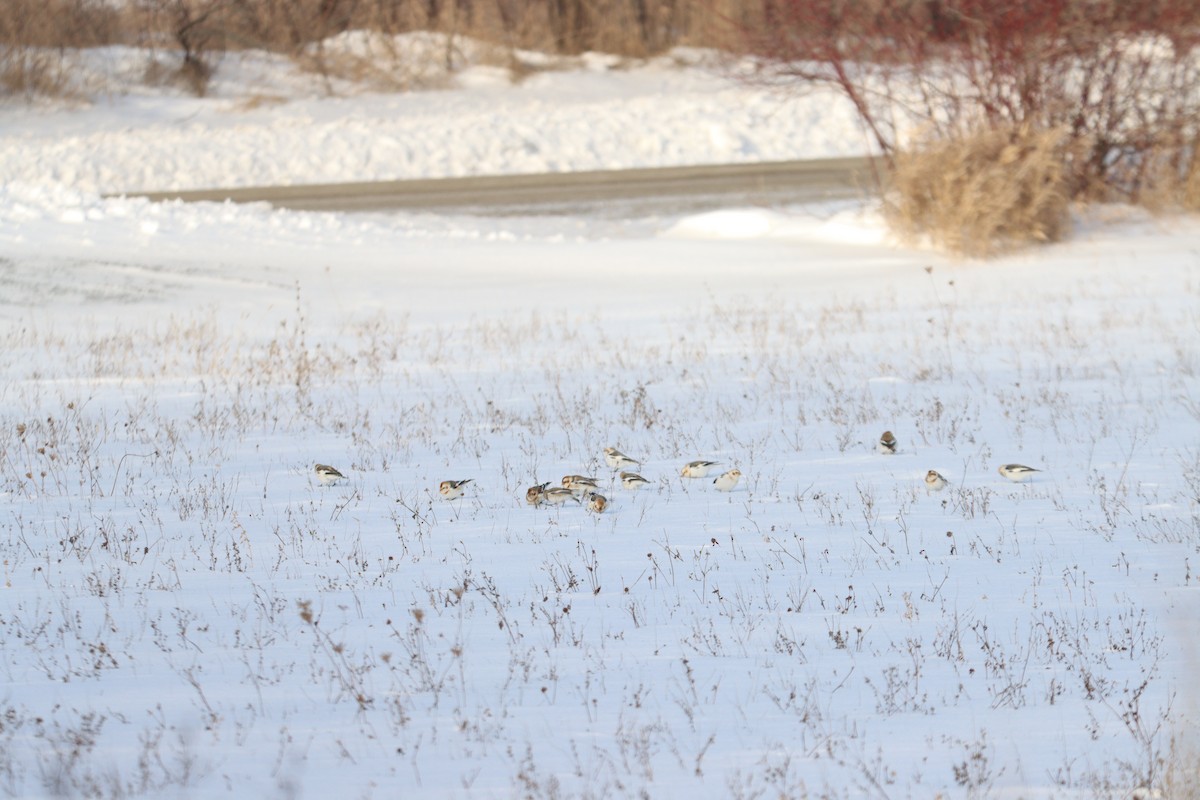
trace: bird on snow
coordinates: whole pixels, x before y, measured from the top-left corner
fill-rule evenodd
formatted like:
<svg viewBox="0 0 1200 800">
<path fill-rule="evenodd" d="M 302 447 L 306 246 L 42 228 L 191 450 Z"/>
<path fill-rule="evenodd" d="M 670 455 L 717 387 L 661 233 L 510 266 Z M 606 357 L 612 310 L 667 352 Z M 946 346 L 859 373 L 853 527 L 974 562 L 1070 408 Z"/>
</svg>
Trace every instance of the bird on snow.
<svg viewBox="0 0 1200 800">
<path fill-rule="evenodd" d="M 742 474 L 739 469 L 735 468 L 722 474 L 713 480 L 713 484 L 717 490 L 728 492 L 733 490 L 737 485 Z"/>
<path fill-rule="evenodd" d="M 578 475 L 567 475 L 563 477 L 561 482 L 563 487 L 571 491 L 577 496 L 585 493 L 586 491 L 597 488 L 597 479 L 590 477 Z"/>
<path fill-rule="evenodd" d="M 618 470 L 634 466 L 638 466 L 642 463 L 626 455 L 612 447 L 606 447 L 604 450 L 605 461 L 610 468 L 614 470 Z"/>
<path fill-rule="evenodd" d="M 638 474 L 630 472 L 620 472 L 620 478 L 625 489 L 636 491 L 644 486 L 649 485 L 650 481 Z"/>
<path fill-rule="evenodd" d="M 596 513 L 603 513 L 606 508 L 608 503 L 607 498 L 595 492 L 590 492 L 587 508 Z"/>
<path fill-rule="evenodd" d="M 929 491 L 939 491 L 943 489 L 948 485 L 948 481 L 939 473 L 935 470 L 929 470 L 925 477 L 925 485 Z"/>
<path fill-rule="evenodd" d="M 346 476 L 333 467 L 328 465 L 318 463 L 314 465 L 315 473 L 319 481 L 324 485 L 333 485 L 346 479 Z"/>
<path fill-rule="evenodd" d="M 890 430 L 883 433 L 878 443 L 878 449 L 881 454 L 895 454 L 897 450 L 897 441 L 893 433 Z"/>
<path fill-rule="evenodd" d="M 1008 479 L 1014 482 L 1023 482 L 1032 479 L 1034 473 L 1040 472 L 1040 470 L 1020 464 L 1011 463 L 1002 465 L 998 469 L 999 474 Z"/>
<path fill-rule="evenodd" d="M 465 486 L 473 480 L 471 479 L 466 479 L 462 480 L 446 480 L 441 482 L 439 486 L 439 492 L 445 499 L 450 500 L 459 498 L 464 494 Z"/>
<path fill-rule="evenodd" d="M 689 478 L 705 478 L 708 474 L 711 468 L 721 462 L 698 460 L 687 463 L 681 470 L 681 476 Z"/>
<path fill-rule="evenodd" d="M 549 482 L 545 482 L 528 488 L 526 494 L 526 500 L 529 505 L 538 506 L 544 501 L 544 494 Z"/>
<path fill-rule="evenodd" d="M 554 505 L 561 505 L 568 499 L 575 499 L 575 495 L 568 489 L 560 487 L 551 487 L 544 490 L 542 496 L 544 502 Z"/>
</svg>

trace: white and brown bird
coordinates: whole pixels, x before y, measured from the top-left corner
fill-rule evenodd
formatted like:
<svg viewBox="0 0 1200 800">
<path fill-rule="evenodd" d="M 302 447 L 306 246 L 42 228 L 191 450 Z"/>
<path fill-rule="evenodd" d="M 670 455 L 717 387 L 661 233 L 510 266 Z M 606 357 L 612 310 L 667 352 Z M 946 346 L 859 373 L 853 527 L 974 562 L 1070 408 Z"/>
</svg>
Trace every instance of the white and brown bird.
<svg viewBox="0 0 1200 800">
<path fill-rule="evenodd" d="M 688 478 L 702 478 L 707 477 L 711 468 L 721 462 L 698 460 L 687 463 L 681 470 L 681 476 Z"/>
<path fill-rule="evenodd" d="M 528 488 L 526 494 L 526 502 L 531 505 L 538 506 L 544 502 L 544 494 L 549 482 L 545 482 Z"/>
<path fill-rule="evenodd" d="M 604 457 L 607 464 L 612 470 L 620 470 L 635 466 L 639 466 L 642 463 L 630 457 L 612 447 L 606 447 L 604 450 Z"/>
<path fill-rule="evenodd" d="M 607 498 L 595 492 L 590 492 L 588 496 L 588 501 L 587 508 L 591 511 L 599 514 L 604 512 L 608 504 Z"/>
<path fill-rule="evenodd" d="M 650 484 L 650 481 L 638 474 L 630 472 L 621 472 L 619 476 L 624 487 L 629 490 L 635 491 Z"/>
<path fill-rule="evenodd" d="M 1023 482 L 1031 480 L 1035 473 L 1042 471 L 1022 464 L 1011 463 L 1002 465 L 998 469 L 999 474 L 1011 481 L 1016 482 Z"/>
<path fill-rule="evenodd" d="M 894 434 L 889 430 L 882 434 L 878 443 L 878 451 L 882 454 L 888 455 L 896 453 L 898 444 Z"/>
<path fill-rule="evenodd" d="M 948 481 L 939 473 L 935 470 L 930 470 L 926 473 L 925 480 L 925 484 L 928 491 L 939 491 L 943 489 L 948 485 Z"/>
<path fill-rule="evenodd" d="M 565 488 L 557 487 L 551 487 L 544 490 L 542 496 L 543 502 L 553 505 L 560 505 L 564 503 L 569 499 L 577 499 L 571 491 Z"/>
<path fill-rule="evenodd" d="M 462 480 L 444 480 L 439 485 L 439 492 L 443 498 L 449 500 L 456 499 L 463 496 L 466 485 L 472 482 L 472 478 Z"/>
<path fill-rule="evenodd" d="M 563 477 L 561 482 L 563 487 L 569 490 L 577 496 L 578 496 L 598 487 L 597 479 L 590 477 L 578 475 L 568 475 Z"/>
<path fill-rule="evenodd" d="M 335 468 L 328 465 L 318 463 L 314 465 L 315 473 L 319 481 L 324 485 L 333 485 L 345 480 L 347 477 Z"/>
<path fill-rule="evenodd" d="M 742 474 L 739 469 L 735 468 L 725 472 L 712 481 L 716 489 L 725 492 L 732 491 L 738 484 Z"/>
</svg>

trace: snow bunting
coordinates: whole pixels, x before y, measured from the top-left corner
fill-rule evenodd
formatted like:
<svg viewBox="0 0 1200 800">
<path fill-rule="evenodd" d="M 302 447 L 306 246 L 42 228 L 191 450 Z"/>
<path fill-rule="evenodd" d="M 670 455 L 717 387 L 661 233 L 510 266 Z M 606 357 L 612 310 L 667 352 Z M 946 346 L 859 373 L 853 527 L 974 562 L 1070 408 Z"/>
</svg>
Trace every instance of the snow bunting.
<svg viewBox="0 0 1200 800">
<path fill-rule="evenodd" d="M 313 466 L 318 480 L 324 485 L 332 485 L 347 479 L 342 473 L 333 467 L 328 465 L 318 463 Z"/>
<path fill-rule="evenodd" d="M 607 506 L 608 502 L 604 496 L 594 492 L 589 493 L 589 498 L 587 508 L 596 513 L 603 513 Z"/>
<path fill-rule="evenodd" d="M 465 486 L 473 480 L 471 479 L 463 480 L 446 480 L 441 482 L 439 486 L 439 492 L 445 499 L 450 500 L 459 498 L 464 494 Z"/>
<path fill-rule="evenodd" d="M 998 469 L 999 474 L 1008 479 L 1015 482 L 1023 482 L 1031 479 L 1034 473 L 1040 472 L 1040 470 L 1020 464 L 1011 463 L 1000 466 Z"/>
<path fill-rule="evenodd" d="M 568 489 L 559 487 L 551 487 L 544 490 L 542 497 L 544 502 L 554 505 L 561 505 L 568 499 L 572 499 L 576 496 Z"/>
<path fill-rule="evenodd" d="M 698 460 L 690 462 L 683 467 L 681 471 L 681 476 L 689 478 L 705 478 L 709 472 L 710 468 L 720 463 L 710 461 Z"/>
<path fill-rule="evenodd" d="M 636 491 L 644 486 L 649 485 L 650 481 L 638 474 L 630 472 L 621 472 L 620 476 L 623 486 L 627 489 Z"/>
<path fill-rule="evenodd" d="M 582 494 L 591 489 L 597 488 L 597 481 L 595 478 L 578 475 L 567 475 L 562 478 L 562 486 L 571 491 L 577 496 Z"/>
<path fill-rule="evenodd" d="M 544 500 L 544 494 L 549 482 L 545 482 L 528 488 L 526 494 L 526 500 L 529 505 L 539 506 Z"/>
<path fill-rule="evenodd" d="M 741 476 L 740 469 L 734 468 L 722 474 L 715 479 L 713 483 L 717 490 L 728 492 L 733 490 L 737 485 Z"/>
<path fill-rule="evenodd" d="M 641 462 L 631 458 L 612 447 L 608 447 L 604 449 L 604 455 L 607 465 L 614 470 L 618 470 L 633 466 L 639 466 Z"/>
<path fill-rule="evenodd" d="M 929 470 L 925 477 L 925 485 L 929 491 L 939 491 L 943 489 L 948 485 L 948 481 L 939 473 L 935 470 Z"/>
<path fill-rule="evenodd" d="M 895 454 L 897 449 L 897 441 L 890 430 L 883 433 L 878 443 L 878 449 L 881 454 Z"/>
</svg>

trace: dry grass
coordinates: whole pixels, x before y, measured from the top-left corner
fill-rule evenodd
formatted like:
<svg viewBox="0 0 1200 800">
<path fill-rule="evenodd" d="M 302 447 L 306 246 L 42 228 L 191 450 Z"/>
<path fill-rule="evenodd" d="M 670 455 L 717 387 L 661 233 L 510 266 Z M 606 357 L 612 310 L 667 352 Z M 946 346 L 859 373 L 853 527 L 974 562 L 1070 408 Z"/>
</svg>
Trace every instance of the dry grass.
<svg viewBox="0 0 1200 800">
<path fill-rule="evenodd" d="M 85 47 L 104 43 L 109 40 L 121 22 L 118 13 L 104 4 L 89 3 L 82 0 L 5 0 L 0 6 L 0 95 L 49 96 L 70 96 L 72 83 L 69 78 L 62 48 Z"/>
<path fill-rule="evenodd" d="M 1200 752 L 1190 748 L 1178 739 L 1173 737 L 1164 771 L 1161 796 L 1173 800 L 1200 800 Z"/>
<path fill-rule="evenodd" d="M 1200 211 L 1200 139 L 1182 140 L 1156 146 L 1147 156 L 1149 162 L 1144 183 L 1133 198 L 1141 205 L 1155 212 L 1168 212 L 1180 210 L 1192 212 Z"/>
<path fill-rule="evenodd" d="M 1189 211 L 1200 212 L 1200 151 L 1197 150 L 1197 146 L 1193 144 L 1187 164 L 1180 196 L 1181 205 Z"/>
<path fill-rule="evenodd" d="M 516 55 L 520 49 L 570 57 L 592 50 L 633 58 L 652 57 L 680 44 L 711 47 L 731 45 L 740 19 L 748 14 L 732 0 L 557 0 L 549 3 L 518 0 L 478 3 L 467 0 L 148 0 L 124 7 L 84 0 L 8 0 L 0 5 L 0 95 L 62 96 L 71 84 L 63 78 L 65 49 L 111 44 L 152 44 L 178 50 L 183 60 L 178 66 L 164 62 L 147 78 L 153 83 L 174 83 L 202 97 L 226 50 L 261 49 L 290 56 L 303 68 L 336 79 L 360 81 L 382 91 L 437 87 L 450 53 L 427 53 L 431 63 L 416 66 L 414 53 L 325 53 L 322 44 L 350 31 L 361 32 L 382 42 L 401 33 L 426 32 L 444 34 L 451 44 L 463 37 L 495 47 L 517 80 L 526 69 Z"/>
<path fill-rule="evenodd" d="M 1066 185 L 1066 134 L 1060 130 L 1035 130 L 1023 127 L 982 131 L 955 141 L 929 141 L 896 156 L 885 209 L 893 228 L 909 239 L 928 238 L 932 243 L 951 252 L 974 257 L 987 256 L 1032 243 L 1056 241 L 1064 237 L 1068 216 L 1068 195 Z"/>
<path fill-rule="evenodd" d="M 0 95 L 49 96 L 62 96 L 69 94 L 62 60 L 57 53 L 34 48 L 13 48 L 0 52 Z"/>
</svg>

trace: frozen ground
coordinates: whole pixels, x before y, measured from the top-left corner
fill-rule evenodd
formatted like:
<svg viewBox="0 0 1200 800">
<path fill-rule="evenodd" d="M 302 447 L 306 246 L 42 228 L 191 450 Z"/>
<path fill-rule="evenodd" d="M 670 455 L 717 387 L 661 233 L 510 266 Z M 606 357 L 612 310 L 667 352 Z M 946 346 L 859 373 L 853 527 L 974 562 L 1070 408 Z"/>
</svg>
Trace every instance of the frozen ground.
<svg viewBox="0 0 1200 800">
<path fill-rule="evenodd" d="M 992 263 L 959 263 L 889 242 L 872 213 L 855 205 L 753 209 L 644 219 L 346 216 L 102 199 L 85 182 L 7 182 L 0 192 L 0 312 L 2 316 L 0 594 L 0 790 L 11 796 L 586 797 L 1128 797 L 1142 785 L 1177 797 L 1180 765 L 1194 764 L 1200 621 L 1200 226 L 1113 210 L 1079 219 L 1074 241 Z M 613 505 L 603 514 L 526 506 L 525 487 L 575 472 L 597 475 Z M 699 457 L 742 469 L 743 481 L 731 494 L 679 476 L 680 464 Z M 611 444 L 641 460 L 651 486 L 635 494 L 614 483 L 600 452 Z M 83 146 L 78 173 L 136 176 L 138 165 Z M 1044 469 L 1031 484 L 1009 484 L 995 470 L 1009 460 Z M 314 461 L 336 465 L 350 480 L 327 488 L 314 478 Z M 443 502 L 437 483 L 471 477 L 465 498 Z M 896 431 L 901 452 L 883 457 L 873 446 L 883 429 Z M 951 481 L 946 491 L 928 493 L 921 478 L 935 468 Z"/>
</svg>

